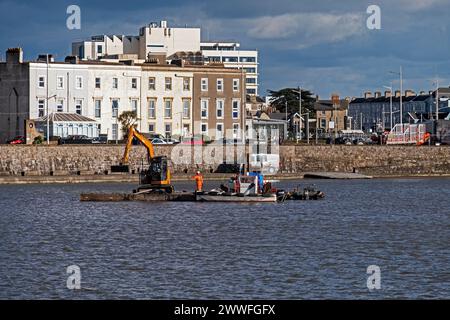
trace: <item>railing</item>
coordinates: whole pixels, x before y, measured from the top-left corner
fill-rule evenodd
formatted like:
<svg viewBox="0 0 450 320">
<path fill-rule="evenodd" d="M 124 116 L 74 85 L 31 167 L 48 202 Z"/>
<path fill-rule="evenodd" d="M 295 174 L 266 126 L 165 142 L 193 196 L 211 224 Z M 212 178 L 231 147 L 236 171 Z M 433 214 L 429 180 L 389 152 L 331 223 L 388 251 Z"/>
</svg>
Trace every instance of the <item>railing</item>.
<svg viewBox="0 0 450 320">
<path fill-rule="evenodd" d="M 388 145 L 401 144 L 418 144 L 419 142 L 424 140 L 426 132 L 426 126 L 423 124 L 397 124 L 388 135 L 387 143 Z"/>
</svg>

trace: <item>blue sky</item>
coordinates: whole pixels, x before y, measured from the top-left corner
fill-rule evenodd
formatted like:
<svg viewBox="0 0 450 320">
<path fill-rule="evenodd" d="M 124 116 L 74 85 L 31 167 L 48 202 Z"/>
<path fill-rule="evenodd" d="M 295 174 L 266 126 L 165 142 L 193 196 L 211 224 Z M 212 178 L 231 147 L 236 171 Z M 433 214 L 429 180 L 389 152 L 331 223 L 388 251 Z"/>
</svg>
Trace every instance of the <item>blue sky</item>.
<svg viewBox="0 0 450 320">
<path fill-rule="evenodd" d="M 129 35 L 137 34 L 139 27 L 152 21 L 168 20 L 171 25 L 185 25 L 202 27 L 204 40 L 226 39 L 240 41 L 243 48 L 257 48 L 260 52 L 260 73 L 261 95 L 265 94 L 266 90 L 300 85 L 325 98 L 336 92 L 343 96 L 359 96 L 366 90 L 377 91 L 394 81 L 394 87 L 398 88 L 399 80 L 389 72 L 403 66 L 405 82 L 404 89 L 431 90 L 433 79 L 438 77 L 442 86 L 450 86 L 450 20 L 448 16 L 450 1 L 446 0 L 315 0 L 284 0 L 270 1 L 266 0 L 176 1 L 143 0 L 115 1 L 64 1 L 18 1 L 0 0 L 0 47 L 2 58 L 7 47 L 20 46 L 24 48 L 26 59 L 33 59 L 40 53 L 55 53 L 58 61 L 70 54 L 71 41 L 87 38 L 91 35 L 115 33 Z M 80 5 L 82 15 L 82 30 L 67 30 L 66 25 L 66 7 L 72 4 Z M 368 30 L 365 22 L 369 16 L 366 12 L 368 5 L 378 5 L 381 9 L 381 30 Z"/>
</svg>

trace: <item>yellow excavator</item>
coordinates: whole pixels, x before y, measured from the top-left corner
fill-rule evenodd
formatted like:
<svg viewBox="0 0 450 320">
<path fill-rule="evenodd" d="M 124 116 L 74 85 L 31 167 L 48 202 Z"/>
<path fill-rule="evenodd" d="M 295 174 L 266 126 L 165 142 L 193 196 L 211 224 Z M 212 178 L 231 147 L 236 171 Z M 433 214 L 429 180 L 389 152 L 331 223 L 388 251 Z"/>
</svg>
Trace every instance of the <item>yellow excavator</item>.
<svg viewBox="0 0 450 320">
<path fill-rule="evenodd" d="M 144 191 L 163 191 L 169 193 L 174 193 L 174 188 L 171 183 L 171 173 L 169 167 L 168 158 L 165 156 L 155 156 L 154 147 L 150 140 L 145 137 L 145 136 L 132 126 L 129 130 L 127 140 L 125 151 L 121 162 L 119 166 L 111 166 L 111 172 L 129 172 L 129 156 L 133 143 L 133 139 L 136 139 L 144 145 L 147 149 L 149 168 L 140 172 L 140 184 L 137 191 L 139 192 Z"/>
</svg>

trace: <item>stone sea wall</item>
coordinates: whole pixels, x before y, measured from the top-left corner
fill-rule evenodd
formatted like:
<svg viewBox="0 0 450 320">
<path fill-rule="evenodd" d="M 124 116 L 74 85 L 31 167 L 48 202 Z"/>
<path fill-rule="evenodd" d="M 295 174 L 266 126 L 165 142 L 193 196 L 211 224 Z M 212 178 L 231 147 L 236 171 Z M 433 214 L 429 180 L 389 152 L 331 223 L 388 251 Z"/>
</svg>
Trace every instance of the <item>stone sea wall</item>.
<svg viewBox="0 0 450 320">
<path fill-rule="evenodd" d="M 383 176 L 446 175 L 450 174 L 450 147 L 443 146 L 437 147 L 395 146 L 280 146 L 280 173 L 296 175 L 308 172 L 357 172 L 377 176 Z M 0 145 L 0 176 L 45 175 L 104 174 L 111 166 L 120 163 L 124 149 L 124 145 L 52 146 L 18 146 Z M 190 173 L 199 169 L 205 172 L 216 172 L 223 160 L 223 154 L 228 154 L 229 159 L 246 153 L 243 149 L 226 152 L 211 147 L 205 150 L 188 147 L 178 148 L 174 150 L 172 146 L 157 146 L 156 155 L 166 155 L 173 160 L 173 174 Z M 132 149 L 130 156 L 130 167 L 137 171 L 147 159 L 145 147 L 137 146 Z M 202 158 L 202 153 L 207 160 L 205 164 Z"/>
</svg>

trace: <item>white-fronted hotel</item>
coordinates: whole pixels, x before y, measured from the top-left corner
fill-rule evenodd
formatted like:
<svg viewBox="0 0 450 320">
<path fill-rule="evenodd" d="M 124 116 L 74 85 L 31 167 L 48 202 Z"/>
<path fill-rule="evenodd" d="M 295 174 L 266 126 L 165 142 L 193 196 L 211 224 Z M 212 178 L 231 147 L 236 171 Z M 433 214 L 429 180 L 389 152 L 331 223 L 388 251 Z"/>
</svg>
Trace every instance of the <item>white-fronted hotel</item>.
<svg viewBox="0 0 450 320">
<path fill-rule="evenodd" d="M 63 62 L 46 61 L 42 57 L 36 61 L 24 62 L 22 49 L 18 48 L 8 49 L 6 62 L 0 63 L 0 139 L 3 140 L 23 134 L 25 120 L 42 118 L 48 114 L 57 113 L 78 114 L 93 120 L 92 129 L 88 126 L 82 128 L 66 122 L 54 129 L 53 135 L 63 137 L 76 134 L 83 134 L 94 138 L 100 134 L 107 134 L 109 140 L 121 139 L 123 135 L 117 117 L 125 111 L 135 111 L 138 119 L 137 125 L 139 130 L 145 133 L 159 133 L 167 137 L 174 136 L 189 137 L 195 135 L 205 135 L 211 138 L 222 137 L 224 132 L 229 129 L 239 132 L 245 126 L 245 73 L 240 70 L 224 68 L 223 64 L 193 65 L 180 60 L 167 64 L 165 56 L 151 55 L 140 64 L 133 60 L 126 60 L 119 62 L 80 60 L 76 57 L 69 57 Z"/>
</svg>

